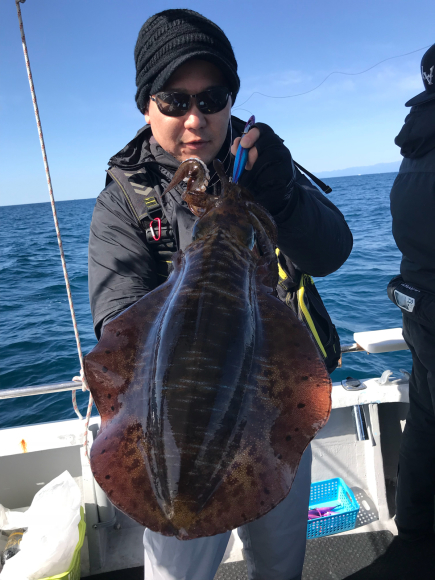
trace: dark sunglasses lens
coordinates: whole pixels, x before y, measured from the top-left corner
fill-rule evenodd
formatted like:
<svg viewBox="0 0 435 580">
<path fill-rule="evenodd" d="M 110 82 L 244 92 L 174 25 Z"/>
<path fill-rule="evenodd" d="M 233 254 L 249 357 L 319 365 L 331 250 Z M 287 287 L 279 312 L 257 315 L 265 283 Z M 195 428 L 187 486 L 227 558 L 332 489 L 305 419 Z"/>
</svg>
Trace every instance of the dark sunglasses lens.
<svg viewBox="0 0 435 580">
<path fill-rule="evenodd" d="M 156 103 L 161 113 L 168 116 L 184 116 L 190 107 L 190 95 L 184 93 L 172 92 L 158 92 L 155 96 Z M 211 114 L 216 113 L 224 109 L 227 103 L 230 92 L 226 87 L 216 87 L 203 92 L 196 94 L 196 103 L 199 110 L 204 114 Z"/>
<path fill-rule="evenodd" d="M 188 111 L 190 103 L 190 97 L 188 94 L 180 93 L 169 93 L 161 92 L 156 95 L 156 102 L 160 111 L 165 115 L 170 116 L 182 116 Z"/>
<path fill-rule="evenodd" d="M 197 106 L 200 111 L 205 114 L 211 114 L 216 113 L 224 109 L 227 103 L 229 95 L 228 89 L 224 87 L 215 87 L 217 88 L 210 89 L 201 93 L 197 94 L 196 99 Z"/>
</svg>

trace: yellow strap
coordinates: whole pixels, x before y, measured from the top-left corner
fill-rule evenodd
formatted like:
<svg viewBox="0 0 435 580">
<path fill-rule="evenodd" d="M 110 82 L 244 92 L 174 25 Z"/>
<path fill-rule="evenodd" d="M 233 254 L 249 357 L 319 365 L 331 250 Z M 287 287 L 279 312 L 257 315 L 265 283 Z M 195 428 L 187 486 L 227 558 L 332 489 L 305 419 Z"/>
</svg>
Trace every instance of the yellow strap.
<svg viewBox="0 0 435 580">
<path fill-rule="evenodd" d="M 305 289 L 304 284 L 307 278 L 311 278 L 304 274 L 302 274 L 300 286 L 297 293 L 298 297 L 298 303 L 301 310 L 314 338 L 316 341 L 325 359 L 327 355 L 316 329 L 312 319 L 306 306 L 304 299 Z"/>
<path fill-rule="evenodd" d="M 9 537 L 10 538 L 13 536 L 18 535 L 23 536 L 24 532 L 17 532 L 10 534 Z"/>
<path fill-rule="evenodd" d="M 327 358 L 327 354 L 324 348 L 309 312 L 305 304 L 304 298 L 305 290 L 304 284 L 308 281 L 311 283 L 314 283 L 312 277 L 305 274 L 301 276 L 300 286 L 297 293 L 299 306 L 310 329 L 312 334 L 320 349 L 324 357 Z M 288 276 L 281 266 L 278 259 L 279 278 L 284 281 Z M 276 248 L 275 252 L 278 258 L 280 253 L 279 248 Z M 286 298 L 286 303 L 287 301 L 289 294 Z"/>
<path fill-rule="evenodd" d="M 282 281 L 283 280 L 287 279 L 288 276 L 287 275 L 281 266 L 279 260 L 278 261 L 278 265 L 279 277 Z M 280 253 L 280 252 L 279 248 L 276 248 L 275 252 L 277 256 L 278 258 Z"/>
</svg>

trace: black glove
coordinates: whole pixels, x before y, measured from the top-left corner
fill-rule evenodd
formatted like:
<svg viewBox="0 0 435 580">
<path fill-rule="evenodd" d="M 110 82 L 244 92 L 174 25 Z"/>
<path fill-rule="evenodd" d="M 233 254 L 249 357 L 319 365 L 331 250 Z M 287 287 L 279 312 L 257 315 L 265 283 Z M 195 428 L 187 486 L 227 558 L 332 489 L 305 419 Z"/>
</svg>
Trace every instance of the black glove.
<svg viewBox="0 0 435 580">
<path fill-rule="evenodd" d="M 247 188 L 254 197 L 256 201 L 265 207 L 272 215 L 276 215 L 284 209 L 290 199 L 296 174 L 291 155 L 288 149 L 284 146 L 283 141 L 269 126 L 263 123 L 256 123 L 252 126 L 259 129 L 260 135 L 254 146 L 258 149 L 258 158 L 251 170 L 245 170 L 239 180 L 240 185 Z"/>
</svg>

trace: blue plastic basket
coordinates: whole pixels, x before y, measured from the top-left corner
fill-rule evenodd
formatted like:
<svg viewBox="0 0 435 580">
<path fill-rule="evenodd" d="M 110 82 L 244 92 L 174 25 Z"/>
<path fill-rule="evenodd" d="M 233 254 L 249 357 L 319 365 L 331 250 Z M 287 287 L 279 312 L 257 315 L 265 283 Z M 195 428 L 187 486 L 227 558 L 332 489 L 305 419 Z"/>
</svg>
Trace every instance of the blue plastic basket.
<svg viewBox="0 0 435 580">
<path fill-rule="evenodd" d="M 356 518 L 360 507 L 352 491 L 340 477 L 332 479 L 316 482 L 311 485 L 309 509 L 333 506 L 335 506 L 334 515 L 326 516 L 308 520 L 307 533 L 308 539 L 326 536 L 353 529 L 356 523 Z"/>
</svg>

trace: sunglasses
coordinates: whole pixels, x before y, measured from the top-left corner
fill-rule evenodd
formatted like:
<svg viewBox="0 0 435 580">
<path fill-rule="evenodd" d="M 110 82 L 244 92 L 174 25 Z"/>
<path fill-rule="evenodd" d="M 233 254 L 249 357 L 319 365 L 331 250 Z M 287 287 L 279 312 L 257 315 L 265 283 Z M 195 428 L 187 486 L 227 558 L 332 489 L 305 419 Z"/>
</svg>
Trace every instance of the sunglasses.
<svg viewBox="0 0 435 580">
<path fill-rule="evenodd" d="M 162 91 L 157 93 L 153 96 L 151 96 L 151 100 L 155 102 L 160 112 L 166 116 L 177 117 L 184 116 L 191 107 L 192 103 L 192 99 L 195 99 L 196 105 L 200 112 L 204 114 L 213 114 L 221 111 L 226 107 L 231 91 L 225 87 L 214 87 L 194 95 L 178 92 L 168 92 Z"/>
</svg>

